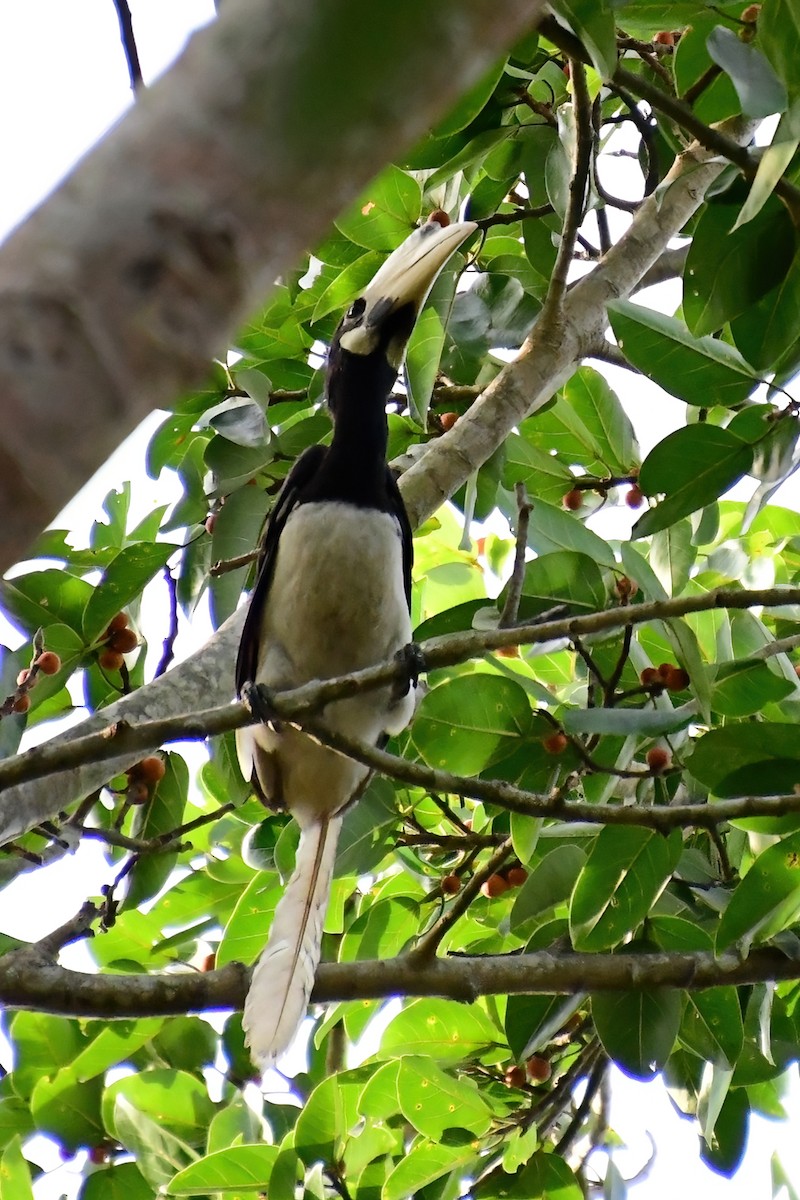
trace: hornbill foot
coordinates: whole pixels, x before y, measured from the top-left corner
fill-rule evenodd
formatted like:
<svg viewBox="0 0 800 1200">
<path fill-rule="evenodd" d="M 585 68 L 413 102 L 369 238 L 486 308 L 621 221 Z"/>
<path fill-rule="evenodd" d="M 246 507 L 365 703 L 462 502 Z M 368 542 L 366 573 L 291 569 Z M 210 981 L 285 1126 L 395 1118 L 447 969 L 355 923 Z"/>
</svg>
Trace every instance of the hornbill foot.
<svg viewBox="0 0 800 1200">
<path fill-rule="evenodd" d="M 399 668 L 403 668 L 403 674 L 395 680 L 392 690 L 392 701 L 398 701 L 408 694 L 410 689 L 418 687 L 420 673 L 426 672 L 427 666 L 425 657 L 420 645 L 412 641 L 404 646 L 395 654 L 394 659 Z"/>
<path fill-rule="evenodd" d="M 265 724 L 275 724 L 277 719 L 272 701 L 273 691 L 263 684 L 258 684 L 248 681 L 243 684 L 240 690 L 240 697 L 255 718 Z"/>
</svg>

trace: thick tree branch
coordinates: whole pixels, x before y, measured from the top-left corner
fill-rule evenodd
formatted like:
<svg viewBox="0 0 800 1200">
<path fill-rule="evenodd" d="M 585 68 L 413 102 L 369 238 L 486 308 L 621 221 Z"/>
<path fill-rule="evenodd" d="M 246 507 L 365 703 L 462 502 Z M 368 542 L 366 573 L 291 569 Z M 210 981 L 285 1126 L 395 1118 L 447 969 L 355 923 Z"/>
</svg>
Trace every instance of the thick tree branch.
<svg viewBox="0 0 800 1200">
<path fill-rule="evenodd" d="M 557 337 L 537 322 L 516 359 L 502 370 L 450 431 L 428 445 L 425 453 L 417 459 L 401 458 L 395 465 L 407 468 L 401 482 L 401 490 L 413 524 L 419 524 L 429 516 L 489 458 L 519 422 L 542 407 L 604 335 L 607 324 L 606 307 L 609 302 L 630 295 L 701 204 L 706 191 L 726 165 L 697 142 L 679 157 L 657 193 L 645 199 L 628 229 L 593 270 L 568 292 L 561 306 Z M 742 144 L 750 140 L 757 123 L 734 120 L 720 126 L 728 138 Z"/>
<path fill-rule="evenodd" d="M 312 998 L 314 1002 L 334 1002 L 406 996 L 444 996 L 469 1003 L 482 995 L 529 994 L 573 994 L 587 992 L 672 988 L 693 989 L 800 979 L 800 963 L 771 948 L 762 948 L 743 959 L 730 951 L 717 956 L 712 953 L 583 954 L 542 951 L 538 953 L 437 958 L 421 963 L 408 954 L 392 959 L 320 964 Z M 63 968 L 38 955 L 32 946 L 7 953 L 0 961 L 0 1003 L 10 1008 L 24 1008 L 71 1016 L 107 1019 L 166 1015 L 241 1008 L 247 988 L 249 972 L 242 964 L 232 963 L 216 971 L 141 975 L 92 975 Z"/>
<path fill-rule="evenodd" d="M 216 22 L 194 36 L 177 65 L 145 92 L 107 138 L 83 160 L 57 192 L 12 235 L 0 254 L 0 391 L 3 397 L 3 441 L 0 447 L 0 509 L 5 514 L 0 571 L 12 564 L 130 430 L 154 407 L 202 381 L 212 357 L 223 353 L 237 328 L 380 168 L 423 136 L 449 106 L 540 15 L 543 0 L 444 0 L 433 6 L 422 0 L 387 6 L 360 0 L 226 0 Z"/>
</svg>

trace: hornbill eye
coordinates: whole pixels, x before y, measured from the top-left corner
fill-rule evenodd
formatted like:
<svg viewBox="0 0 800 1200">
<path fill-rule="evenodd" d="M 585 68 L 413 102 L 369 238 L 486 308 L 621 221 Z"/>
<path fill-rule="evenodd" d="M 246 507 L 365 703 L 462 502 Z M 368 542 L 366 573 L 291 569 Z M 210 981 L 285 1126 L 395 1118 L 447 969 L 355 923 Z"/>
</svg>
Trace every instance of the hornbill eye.
<svg viewBox="0 0 800 1200">
<path fill-rule="evenodd" d="M 345 316 L 345 320 L 349 322 L 360 318 L 363 314 L 366 308 L 366 299 L 363 297 L 358 297 L 350 307 Z"/>
</svg>

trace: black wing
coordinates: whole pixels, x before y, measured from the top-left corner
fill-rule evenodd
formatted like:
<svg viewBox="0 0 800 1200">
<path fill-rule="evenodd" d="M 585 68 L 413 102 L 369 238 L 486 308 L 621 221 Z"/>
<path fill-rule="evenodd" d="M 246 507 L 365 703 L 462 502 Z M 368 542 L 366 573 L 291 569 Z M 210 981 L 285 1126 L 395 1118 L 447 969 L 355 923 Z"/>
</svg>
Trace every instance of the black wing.
<svg viewBox="0 0 800 1200">
<path fill-rule="evenodd" d="M 413 562 L 413 537 L 409 519 L 395 476 L 387 465 L 386 472 L 386 484 L 390 510 L 395 516 L 400 524 L 402 543 L 402 558 L 405 592 L 408 606 L 410 612 L 411 605 L 412 570 Z"/>
<path fill-rule="evenodd" d="M 235 678 L 238 695 L 245 683 L 255 681 L 259 656 L 259 644 L 263 609 L 272 580 L 280 535 L 292 510 L 296 505 L 301 493 L 318 470 L 326 454 L 326 447 L 317 445 L 309 448 L 301 455 L 286 478 L 268 520 L 260 548 L 258 571 L 243 629 L 237 657 Z"/>
</svg>

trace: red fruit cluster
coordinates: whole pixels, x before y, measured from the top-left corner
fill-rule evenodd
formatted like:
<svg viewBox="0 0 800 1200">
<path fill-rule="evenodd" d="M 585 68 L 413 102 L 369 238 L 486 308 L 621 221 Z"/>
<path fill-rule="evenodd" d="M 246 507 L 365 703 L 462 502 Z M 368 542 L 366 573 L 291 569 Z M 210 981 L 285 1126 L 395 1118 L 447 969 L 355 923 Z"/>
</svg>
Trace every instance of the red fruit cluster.
<svg viewBox="0 0 800 1200">
<path fill-rule="evenodd" d="M 16 681 L 18 693 L 13 702 L 13 711 L 19 713 L 26 713 L 31 708 L 30 690 L 35 686 L 39 674 L 50 676 L 54 675 L 61 669 L 62 663 L 59 655 L 52 651 L 41 651 L 33 662 L 32 667 L 24 668 L 18 673 Z"/>
<path fill-rule="evenodd" d="M 135 649 L 140 642 L 134 630 L 129 627 L 129 618 L 127 613 L 119 612 L 112 619 L 100 640 L 105 644 L 98 656 L 99 665 L 106 670 L 113 671 L 119 670 L 124 665 L 124 655 Z"/>
<path fill-rule="evenodd" d="M 583 494 L 581 489 L 573 488 L 564 495 L 562 501 L 564 507 L 570 511 L 578 511 L 581 507 L 583 503 Z"/>
<path fill-rule="evenodd" d="M 690 685 L 690 676 L 686 670 L 670 663 L 662 663 L 656 668 L 645 668 L 640 674 L 640 681 L 643 686 L 655 688 L 662 688 L 672 692 L 684 691 Z"/>
<path fill-rule="evenodd" d="M 528 872 L 519 862 L 492 875 L 481 885 L 481 893 L 489 898 L 494 898 L 503 894 L 508 890 L 522 886 L 528 878 Z"/>
</svg>

